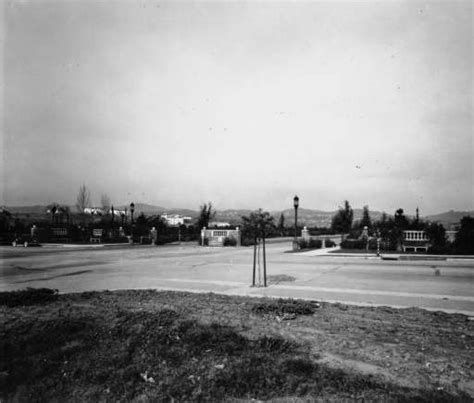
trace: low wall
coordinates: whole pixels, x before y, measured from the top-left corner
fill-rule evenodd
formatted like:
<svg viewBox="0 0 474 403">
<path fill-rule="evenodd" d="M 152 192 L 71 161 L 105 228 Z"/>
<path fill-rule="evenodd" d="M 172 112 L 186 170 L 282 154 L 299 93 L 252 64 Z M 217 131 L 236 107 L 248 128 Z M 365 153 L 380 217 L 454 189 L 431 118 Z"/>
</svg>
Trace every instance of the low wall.
<svg viewBox="0 0 474 403">
<path fill-rule="evenodd" d="M 201 231 L 201 245 L 205 246 L 206 242 L 208 246 L 224 246 L 225 239 L 231 239 L 235 240 L 236 246 L 241 246 L 241 232 L 239 228 L 233 229 L 207 229 L 204 227 Z"/>
</svg>

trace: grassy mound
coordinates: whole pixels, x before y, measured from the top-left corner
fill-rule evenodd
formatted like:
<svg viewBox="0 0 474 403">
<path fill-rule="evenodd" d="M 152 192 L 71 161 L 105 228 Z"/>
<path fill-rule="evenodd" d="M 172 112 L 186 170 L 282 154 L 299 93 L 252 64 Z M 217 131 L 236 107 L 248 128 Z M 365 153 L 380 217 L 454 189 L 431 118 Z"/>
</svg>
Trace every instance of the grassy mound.
<svg viewBox="0 0 474 403">
<path fill-rule="evenodd" d="M 217 324 L 204 325 L 192 320 L 183 319 L 175 311 L 163 310 L 155 313 L 119 311 L 112 326 L 105 326 L 95 318 L 61 319 L 25 324 L 2 334 L 2 355 L 0 373 L 5 374 L 1 388 L 5 393 L 4 398 L 12 397 L 15 392 L 17 397 L 27 400 L 57 400 L 75 398 L 81 400 L 113 400 L 216 401 L 231 397 L 266 399 L 284 396 L 319 396 L 324 393 L 336 394 L 342 397 L 369 398 L 381 393 L 399 400 L 408 397 L 422 401 L 441 401 L 450 396 L 442 393 L 415 394 L 378 382 L 370 376 L 355 375 L 313 363 L 298 345 L 279 338 L 264 336 L 253 341 L 237 333 L 231 328 Z"/>
<path fill-rule="evenodd" d="M 206 323 L 191 318 L 183 307 L 174 309 L 171 294 L 167 293 L 166 305 L 156 310 L 151 304 L 162 294 L 136 291 L 128 293 L 87 293 L 71 296 L 61 296 L 56 304 L 46 307 L 3 309 L 11 313 L 0 333 L 0 400 L 39 401 L 218 401 L 233 399 L 257 399 L 261 400 L 298 397 L 336 401 L 352 399 L 407 401 L 467 401 L 470 397 L 462 393 L 451 394 L 443 390 L 425 390 L 411 389 L 388 383 L 380 378 L 335 368 L 316 362 L 307 346 L 281 337 L 263 333 L 242 334 L 233 327 L 214 322 Z M 310 314 L 316 310 L 310 302 L 291 300 L 277 300 L 261 304 L 238 304 L 252 317 L 252 313 Z M 224 298 L 192 295 L 188 298 L 213 298 L 222 302 Z M 125 303 L 119 298 L 129 294 L 133 299 Z"/>
</svg>

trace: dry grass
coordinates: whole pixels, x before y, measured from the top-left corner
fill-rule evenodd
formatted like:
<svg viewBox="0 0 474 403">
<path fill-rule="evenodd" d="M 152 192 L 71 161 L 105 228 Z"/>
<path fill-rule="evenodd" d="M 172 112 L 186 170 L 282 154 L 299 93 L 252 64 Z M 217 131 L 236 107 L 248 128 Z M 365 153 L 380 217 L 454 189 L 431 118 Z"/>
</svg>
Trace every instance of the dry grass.
<svg viewBox="0 0 474 403">
<path fill-rule="evenodd" d="M 0 330 L 0 398 L 7 400 L 61 401 L 66 400 L 105 401 L 199 401 L 267 399 L 295 400 L 305 398 L 338 401 L 345 399 L 439 401 L 471 401 L 470 396 L 461 390 L 462 379 L 468 381 L 471 372 L 473 338 L 472 325 L 461 315 L 449 315 L 418 310 L 399 310 L 387 308 L 361 308 L 335 304 L 318 304 L 295 300 L 273 300 L 145 290 L 62 295 L 55 301 L 33 305 L 0 308 L 6 324 Z M 293 320 L 277 320 L 288 313 Z M 443 366 L 445 379 L 443 384 L 439 372 Z M 419 374 L 406 382 L 411 372 Z M 464 371 L 464 378 L 459 378 L 459 371 Z"/>
</svg>

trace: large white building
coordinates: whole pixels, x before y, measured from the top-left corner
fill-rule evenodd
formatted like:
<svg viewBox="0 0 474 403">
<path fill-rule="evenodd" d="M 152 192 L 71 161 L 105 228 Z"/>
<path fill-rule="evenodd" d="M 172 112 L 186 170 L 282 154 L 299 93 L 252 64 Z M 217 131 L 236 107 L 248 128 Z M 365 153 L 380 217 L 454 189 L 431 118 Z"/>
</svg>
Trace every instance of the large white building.
<svg viewBox="0 0 474 403">
<path fill-rule="evenodd" d="M 191 217 L 183 216 L 176 214 L 164 214 L 160 216 L 162 217 L 161 218 L 165 220 L 166 224 L 170 226 L 177 226 L 186 224 L 190 222 L 192 218 Z"/>
</svg>

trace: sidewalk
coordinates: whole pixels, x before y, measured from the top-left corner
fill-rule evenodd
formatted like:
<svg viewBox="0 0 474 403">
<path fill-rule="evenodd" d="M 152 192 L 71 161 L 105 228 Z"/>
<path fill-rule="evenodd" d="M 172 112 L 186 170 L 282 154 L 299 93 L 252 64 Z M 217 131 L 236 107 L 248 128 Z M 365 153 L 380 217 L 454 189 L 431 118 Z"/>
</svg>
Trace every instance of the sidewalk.
<svg viewBox="0 0 474 403">
<path fill-rule="evenodd" d="M 295 255 L 308 257 L 306 256 L 319 256 L 342 257 L 355 257 L 367 259 L 368 258 L 374 259 L 375 258 L 380 259 L 380 257 L 377 257 L 375 253 L 331 253 L 342 249 L 338 246 L 337 247 L 325 248 L 316 249 L 307 251 L 293 253 Z"/>
<path fill-rule="evenodd" d="M 418 260 L 425 261 L 429 260 L 438 261 L 450 261 L 459 260 L 474 261 L 474 255 L 445 255 L 423 254 L 411 254 L 391 253 L 387 254 L 381 253 L 379 257 L 375 252 L 365 253 L 331 253 L 342 250 L 338 245 L 337 247 L 316 249 L 312 250 L 293 253 L 296 256 L 319 256 L 342 257 L 351 257 L 367 259 L 397 260 L 410 260 L 414 261 Z"/>
</svg>

